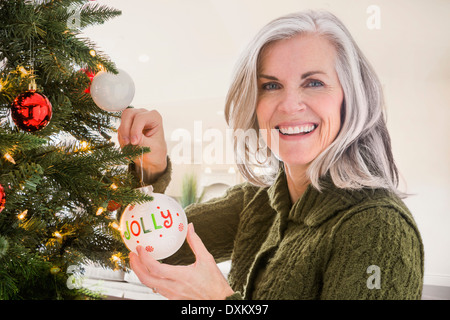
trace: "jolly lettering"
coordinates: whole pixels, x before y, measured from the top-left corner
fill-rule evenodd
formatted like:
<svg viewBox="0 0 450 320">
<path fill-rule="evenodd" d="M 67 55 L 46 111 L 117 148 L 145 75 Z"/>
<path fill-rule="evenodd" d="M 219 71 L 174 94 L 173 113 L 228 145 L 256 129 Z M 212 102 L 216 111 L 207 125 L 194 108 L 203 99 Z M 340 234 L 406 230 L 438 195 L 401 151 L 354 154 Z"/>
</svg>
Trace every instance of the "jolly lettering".
<svg viewBox="0 0 450 320">
<path fill-rule="evenodd" d="M 126 220 L 125 225 L 126 229 L 123 234 L 128 241 L 132 235 L 136 237 L 140 235 L 141 233 L 145 234 L 163 228 L 169 229 L 173 224 L 172 213 L 171 215 L 170 210 L 166 210 L 167 214 L 162 211 L 158 214 L 151 213 L 151 222 L 147 221 L 144 221 L 143 216 L 138 219 L 130 220 Z"/>
</svg>

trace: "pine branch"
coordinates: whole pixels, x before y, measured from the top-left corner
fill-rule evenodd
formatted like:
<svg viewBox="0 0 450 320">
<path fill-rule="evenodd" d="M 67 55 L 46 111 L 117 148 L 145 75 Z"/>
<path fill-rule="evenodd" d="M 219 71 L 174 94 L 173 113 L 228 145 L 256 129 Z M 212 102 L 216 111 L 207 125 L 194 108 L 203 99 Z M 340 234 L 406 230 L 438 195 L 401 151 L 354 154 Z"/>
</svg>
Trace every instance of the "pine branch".
<svg viewBox="0 0 450 320">
<path fill-rule="evenodd" d="M 0 156 L 5 155 L 3 154 L 9 153 L 13 155 L 16 152 L 21 152 L 35 148 L 39 147 L 48 142 L 44 139 L 24 133 L 6 133 L 0 126 Z"/>
<path fill-rule="evenodd" d="M 81 28 L 86 28 L 84 27 L 95 25 L 102 24 L 109 20 L 119 16 L 123 13 L 119 10 L 97 3 L 90 2 L 89 5 L 83 7 L 81 11 Z"/>
</svg>

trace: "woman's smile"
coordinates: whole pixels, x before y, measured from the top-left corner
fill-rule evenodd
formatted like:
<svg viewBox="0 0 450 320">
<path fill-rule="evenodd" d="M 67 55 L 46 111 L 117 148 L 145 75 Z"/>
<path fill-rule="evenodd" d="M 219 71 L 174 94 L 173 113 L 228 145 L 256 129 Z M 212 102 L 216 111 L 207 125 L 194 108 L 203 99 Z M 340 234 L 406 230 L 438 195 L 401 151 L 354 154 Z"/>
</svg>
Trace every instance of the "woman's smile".
<svg viewBox="0 0 450 320">
<path fill-rule="evenodd" d="M 304 123 L 300 124 L 282 124 L 275 126 L 275 129 L 279 131 L 280 135 L 280 137 L 284 139 L 288 139 L 290 137 L 302 137 L 307 136 L 312 134 L 318 126 L 318 124 L 312 123 Z"/>
</svg>

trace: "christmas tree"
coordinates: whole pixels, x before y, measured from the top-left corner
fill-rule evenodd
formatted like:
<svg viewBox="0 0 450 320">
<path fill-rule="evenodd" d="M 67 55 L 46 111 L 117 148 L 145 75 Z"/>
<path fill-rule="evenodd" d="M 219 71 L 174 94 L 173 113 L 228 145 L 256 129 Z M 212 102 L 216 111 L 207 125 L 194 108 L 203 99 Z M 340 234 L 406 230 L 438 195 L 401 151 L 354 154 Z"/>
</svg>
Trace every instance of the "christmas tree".
<svg viewBox="0 0 450 320">
<path fill-rule="evenodd" d="M 82 289 L 72 289 L 70 269 L 90 261 L 111 268 L 124 268 L 127 264 L 128 251 L 121 240 L 118 225 L 119 206 L 146 201 L 150 198 L 136 191 L 137 180 L 128 170 L 129 161 L 150 150 L 128 146 L 121 150 L 111 139 L 120 118 L 120 112 L 107 112 L 97 107 L 89 93 L 91 77 L 101 70 L 117 74 L 116 65 L 88 39 L 84 38 L 81 30 L 85 27 L 103 23 L 121 14 L 118 10 L 90 1 L 49 0 L 45 1 L 0 0 L 0 257 L 0 299 L 68 299 L 89 297 L 90 293 Z M 19 97 L 26 95 L 41 99 L 36 103 L 46 107 L 43 116 L 35 112 L 33 122 L 15 113 L 13 106 L 25 103 Z"/>
</svg>

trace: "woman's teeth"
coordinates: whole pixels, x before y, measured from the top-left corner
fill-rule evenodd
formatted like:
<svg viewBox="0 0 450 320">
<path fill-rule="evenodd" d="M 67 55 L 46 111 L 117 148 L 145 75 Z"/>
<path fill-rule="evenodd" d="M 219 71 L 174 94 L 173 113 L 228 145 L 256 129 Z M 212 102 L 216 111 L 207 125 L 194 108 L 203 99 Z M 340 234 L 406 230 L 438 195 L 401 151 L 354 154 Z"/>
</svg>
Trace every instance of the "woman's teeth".
<svg viewBox="0 0 450 320">
<path fill-rule="evenodd" d="M 317 126 L 312 124 L 312 125 L 295 126 L 283 127 L 276 127 L 283 135 L 287 135 L 300 134 L 300 133 L 305 134 L 312 132 Z"/>
</svg>

